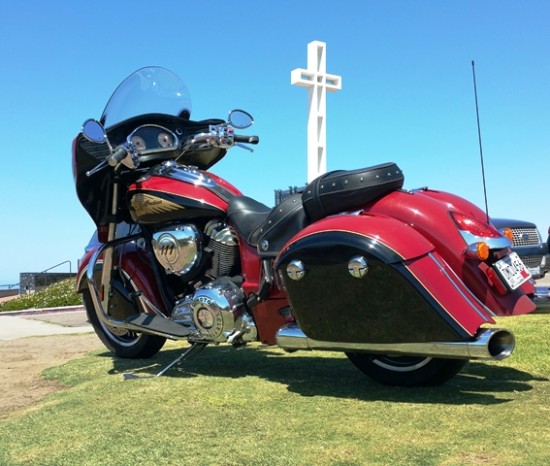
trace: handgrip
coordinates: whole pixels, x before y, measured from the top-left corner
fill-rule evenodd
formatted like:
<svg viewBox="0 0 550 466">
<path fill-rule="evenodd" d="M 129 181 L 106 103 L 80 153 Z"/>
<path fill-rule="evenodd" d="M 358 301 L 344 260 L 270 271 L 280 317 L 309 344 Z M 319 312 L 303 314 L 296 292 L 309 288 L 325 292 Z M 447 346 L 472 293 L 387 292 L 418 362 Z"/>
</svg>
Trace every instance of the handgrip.
<svg viewBox="0 0 550 466">
<path fill-rule="evenodd" d="M 258 144 L 259 142 L 259 137 L 257 136 L 253 136 L 235 135 L 233 140 L 237 143 Z"/>
<path fill-rule="evenodd" d="M 128 152 L 127 148 L 123 145 L 121 145 L 114 150 L 113 154 L 109 156 L 108 161 L 109 165 L 113 167 L 117 165 L 127 156 Z"/>
</svg>

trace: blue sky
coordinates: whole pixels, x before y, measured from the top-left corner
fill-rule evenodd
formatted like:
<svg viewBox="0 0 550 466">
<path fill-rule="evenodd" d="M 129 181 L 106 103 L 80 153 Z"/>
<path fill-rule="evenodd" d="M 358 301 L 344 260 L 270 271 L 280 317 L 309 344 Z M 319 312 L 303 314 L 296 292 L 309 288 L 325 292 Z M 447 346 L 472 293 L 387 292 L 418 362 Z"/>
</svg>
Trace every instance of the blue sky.
<svg viewBox="0 0 550 466">
<path fill-rule="evenodd" d="M 290 86 L 290 70 L 305 67 L 307 43 L 316 39 L 327 43 L 327 73 L 342 75 L 343 90 L 327 97 L 328 169 L 352 169 L 394 160 L 405 171 L 405 188 L 427 186 L 456 193 L 483 207 L 483 198 L 473 91 L 471 61 L 475 59 L 490 215 L 535 221 L 544 237 L 550 224 L 548 206 L 548 172 L 550 144 L 550 3 L 543 1 L 470 0 L 452 1 L 291 0 L 259 1 L 119 0 L 84 2 L 22 0 L 0 2 L 0 107 L 2 115 L 0 129 L 2 168 L 0 172 L 0 285 L 18 282 L 19 272 L 40 271 L 64 261 L 71 261 L 73 272 L 94 227 L 75 196 L 70 161 L 71 142 L 86 118 L 99 117 L 113 89 L 135 69 L 149 65 L 165 66 L 184 78 L 193 100 L 193 119 L 224 117 L 231 108 L 245 108 L 255 116 L 254 131 L 262 140 L 253 154 L 235 148 L 212 171 L 232 182 L 246 194 L 272 206 L 274 189 L 305 183 L 307 90 Z M 68 271 L 68 264 L 54 271 Z"/>
</svg>

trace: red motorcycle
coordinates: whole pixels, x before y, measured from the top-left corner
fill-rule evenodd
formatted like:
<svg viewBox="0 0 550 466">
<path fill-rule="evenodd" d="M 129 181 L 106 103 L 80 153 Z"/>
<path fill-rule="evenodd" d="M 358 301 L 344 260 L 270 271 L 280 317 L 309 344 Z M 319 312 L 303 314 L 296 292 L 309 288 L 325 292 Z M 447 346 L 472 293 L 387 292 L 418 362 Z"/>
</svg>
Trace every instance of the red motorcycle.
<svg viewBox="0 0 550 466">
<path fill-rule="evenodd" d="M 457 374 L 469 359 L 506 359 L 516 344 L 510 331 L 492 327 L 493 317 L 529 313 L 536 307 L 526 295 L 534 291 L 527 268 L 510 248 L 511 242 L 491 225 L 483 211 L 458 196 L 425 188 L 403 191 L 404 174 L 394 162 L 352 171 L 333 171 L 320 177 L 272 209 L 246 195 L 208 170 L 233 147 L 259 143 L 258 137 L 236 134 L 253 124 L 251 115 L 241 110 L 231 111 L 228 120 L 190 120 L 191 105 L 185 85 L 172 73 L 164 68 L 151 67 L 138 70 L 121 84 L 110 99 L 100 120 L 87 120 L 73 144 L 73 166 L 78 198 L 97 226 L 97 233 L 81 262 L 77 281 L 89 318 L 99 338 L 119 358 L 148 358 L 158 353 L 167 339 L 189 341 L 184 353 L 159 374 L 211 344 L 227 343 L 237 347 L 256 341 L 288 350 L 341 350 L 361 371 L 383 384 L 414 386 L 442 383 Z"/>
</svg>

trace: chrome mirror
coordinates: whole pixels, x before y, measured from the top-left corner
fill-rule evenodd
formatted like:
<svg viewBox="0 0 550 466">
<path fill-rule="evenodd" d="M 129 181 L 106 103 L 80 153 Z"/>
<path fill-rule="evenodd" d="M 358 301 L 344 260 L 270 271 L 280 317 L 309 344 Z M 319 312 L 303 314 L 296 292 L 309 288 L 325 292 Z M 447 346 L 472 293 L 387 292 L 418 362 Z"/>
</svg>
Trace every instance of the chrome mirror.
<svg viewBox="0 0 550 466">
<path fill-rule="evenodd" d="M 105 130 L 101 124 L 97 120 L 91 119 L 87 119 L 82 126 L 82 132 L 85 138 L 92 142 L 99 143 L 103 143 L 107 141 L 107 136 Z"/>
<path fill-rule="evenodd" d="M 244 129 L 249 127 L 253 124 L 254 120 L 252 116 L 247 112 L 243 110 L 234 110 L 230 112 L 228 120 L 231 125 L 236 128 L 240 129 Z"/>
</svg>

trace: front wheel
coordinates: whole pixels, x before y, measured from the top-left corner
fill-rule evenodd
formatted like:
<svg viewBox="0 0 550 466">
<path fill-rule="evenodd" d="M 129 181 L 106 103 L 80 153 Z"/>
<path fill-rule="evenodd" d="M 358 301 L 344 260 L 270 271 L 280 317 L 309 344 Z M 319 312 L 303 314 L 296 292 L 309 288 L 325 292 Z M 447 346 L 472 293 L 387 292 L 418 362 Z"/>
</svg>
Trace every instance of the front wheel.
<svg viewBox="0 0 550 466">
<path fill-rule="evenodd" d="M 350 361 L 359 369 L 368 376 L 381 384 L 395 386 L 419 386 L 440 385 L 456 375 L 468 361 L 463 359 L 447 359 L 427 357 L 418 357 L 402 356 L 398 357 L 360 353 L 345 353 Z"/>
<path fill-rule="evenodd" d="M 154 356 L 165 344 L 166 338 L 154 335 L 136 332 L 106 325 L 98 316 L 94 306 L 89 290 L 85 289 L 82 294 L 83 303 L 87 313 L 88 318 L 98 336 L 105 346 L 118 357 L 124 358 L 135 359 L 148 358 Z"/>
</svg>

